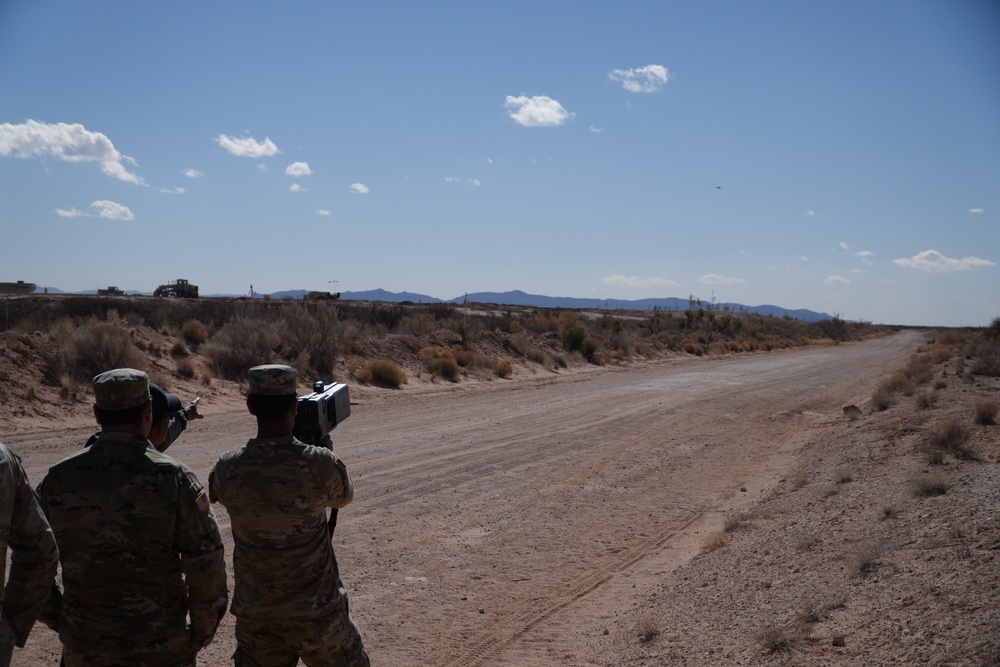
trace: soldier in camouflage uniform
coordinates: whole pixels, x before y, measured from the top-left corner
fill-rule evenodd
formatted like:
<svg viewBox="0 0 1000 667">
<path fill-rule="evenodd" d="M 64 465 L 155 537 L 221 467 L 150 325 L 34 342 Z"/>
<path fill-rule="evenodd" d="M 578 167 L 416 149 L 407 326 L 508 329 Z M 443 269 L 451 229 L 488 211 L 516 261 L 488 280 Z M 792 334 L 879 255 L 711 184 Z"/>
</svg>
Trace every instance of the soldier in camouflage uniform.
<svg viewBox="0 0 1000 667">
<path fill-rule="evenodd" d="M 225 506 L 230 516 L 235 545 L 234 558 L 235 582 L 232 611 L 236 617 L 236 667 L 294 667 L 300 657 L 307 667 L 367 667 L 370 663 L 359 632 L 349 614 L 347 593 L 340 579 L 325 510 L 346 506 L 353 498 L 353 485 L 344 464 L 329 448 L 304 444 L 292 435 L 297 407 L 295 370 L 288 366 L 269 365 L 250 368 L 247 406 L 258 422 L 257 437 L 249 440 L 245 446 L 222 455 L 208 477 L 211 498 Z"/>
<path fill-rule="evenodd" d="M 59 556 L 54 536 L 17 456 L 0 443 L 0 602 L 0 667 L 9 667 L 14 646 L 23 647 L 30 631 L 40 612 L 55 578 Z M 6 564 L 8 545 L 11 551 L 11 568 L 9 581 L 5 587 L 3 571 Z"/>
<path fill-rule="evenodd" d="M 39 497 L 60 545 L 63 592 L 54 587 L 42 619 L 60 634 L 65 667 L 101 667 L 122 666 L 165 667 L 194 666 L 196 653 L 211 641 L 229 600 L 221 535 L 206 493 L 194 474 L 179 462 L 155 450 L 147 438 L 152 421 L 152 406 L 146 373 L 131 369 L 116 369 L 94 378 L 95 414 L 103 430 L 94 444 L 52 466 L 38 488 Z"/>
</svg>

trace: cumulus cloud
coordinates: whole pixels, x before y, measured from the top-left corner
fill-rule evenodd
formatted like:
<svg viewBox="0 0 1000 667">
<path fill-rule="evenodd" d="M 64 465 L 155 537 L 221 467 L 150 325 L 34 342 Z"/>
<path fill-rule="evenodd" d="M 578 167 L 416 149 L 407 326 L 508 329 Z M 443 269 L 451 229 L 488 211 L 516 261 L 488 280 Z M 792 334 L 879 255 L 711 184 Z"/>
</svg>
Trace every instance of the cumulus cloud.
<svg viewBox="0 0 1000 667">
<path fill-rule="evenodd" d="M 332 215 L 332 210 L 328 209 L 318 209 L 314 212 L 318 215 L 323 216 L 328 216 Z"/>
<path fill-rule="evenodd" d="M 667 68 L 661 65 L 650 64 L 644 67 L 625 70 L 619 69 L 612 70 L 608 75 L 609 79 L 622 82 L 624 88 L 630 92 L 643 93 L 649 93 L 658 91 L 669 81 L 669 73 Z"/>
<path fill-rule="evenodd" d="M 312 172 L 307 162 L 295 162 L 286 167 L 285 173 L 290 176 L 296 177 L 312 175 Z"/>
<path fill-rule="evenodd" d="M 623 287 L 632 288 L 661 287 L 679 287 L 679 283 L 663 278 L 657 277 L 643 278 L 636 276 L 612 275 L 601 279 L 605 284 Z"/>
<path fill-rule="evenodd" d="M 978 214 L 983 213 L 984 209 L 982 208 L 971 208 L 970 207 L 969 212 L 973 214 Z"/>
<path fill-rule="evenodd" d="M 123 164 L 123 160 L 133 165 L 135 161 L 121 154 L 105 134 L 88 130 L 81 124 L 56 123 L 52 124 L 29 120 L 22 124 L 0 123 L 0 156 L 11 156 L 23 158 L 51 157 L 68 162 L 98 162 L 105 174 L 122 181 L 139 185 L 145 185 L 144 179 L 129 171 Z"/>
<path fill-rule="evenodd" d="M 827 277 L 824 282 L 829 285 L 847 285 L 852 284 L 850 280 L 838 274 L 834 274 Z"/>
<path fill-rule="evenodd" d="M 479 187 L 482 183 L 477 179 L 469 179 L 471 178 L 464 179 L 456 177 L 445 177 L 444 180 L 447 183 L 458 183 L 463 184 L 474 187 Z"/>
<path fill-rule="evenodd" d="M 745 279 L 736 277 L 724 276 L 717 274 L 707 274 L 698 279 L 699 283 L 707 285 L 722 285 L 745 284 Z"/>
<path fill-rule="evenodd" d="M 858 257 L 867 258 L 873 257 L 876 254 L 872 252 L 867 250 L 863 250 L 856 253 L 855 253 Z"/>
<path fill-rule="evenodd" d="M 66 218 L 87 217 L 98 217 L 111 220 L 118 220 L 129 221 L 134 220 L 134 215 L 130 209 L 126 206 L 110 200 L 96 200 L 90 204 L 90 212 L 82 211 L 74 207 L 67 209 L 55 209 L 56 214 L 60 217 Z"/>
<path fill-rule="evenodd" d="M 370 188 L 366 185 L 362 183 L 353 183 L 350 187 L 352 194 L 366 194 L 370 192 Z"/>
<path fill-rule="evenodd" d="M 298 192 L 305 191 L 305 188 L 299 184 L 295 183 L 290 186 L 290 191 L 293 192 Z"/>
<path fill-rule="evenodd" d="M 811 217 L 812 216 L 816 215 L 816 211 L 812 209 L 810 209 L 806 211 L 806 215 Z"/>
<path fill-rule="evenodd" d="M 163 193 L 170 194 L 182 195 L 186 193 L 185 188 L 181 187 L 177 187 L 175 188 L 157 188 L 158 191 Z"/>
<path fill-rule="evenodd" d="M 196 169 L 190 168 L 183 172 L 184 175 L 189 178 L 199 178 L 203 177 L 203 173 Z"/>
<path fill-rule="evenodd" d="M 906 268 L 911 268 L 929 272 L 943 272 L 962 271 L 991 266 L 995 266 L 995 262 L 973 256 L 959 259 L 947 257 L 935 250 L 931 249 L 919 253 L 909 258 L 893 259 L 893 263 Z"/>
<path fill-rule="evenodd" d="M 547 96 L 536 96 L 532 97 L 520 96 L 506 96 L 505 103 L 509 117 L 521 126 L 532 127 L 559 126 L 575 114 L 568 111 L 557 101 Z"/>
<path fill-rule="evenodd" d="M 603 128 L 602 128 L 592 125 L 588 127 L 588 131 L 592 133 L 599 133 L 603 132 Z"/>
<path fill-rule="evenodd" d="M 845 242 L 840 242 L 839 245 L 840 248 L 845 251 L 849 251 L 850 250 L 850 246 Z"/>
<path fill-rule="evenodd" d="M 235 156 L 255 158 L 272 156 L 280 152 L 277 146 L 267 137 L 263 142 L 259 142 L 251 137 L 238 138 L 229 136 L 221 133 L 215 140 L 224 150 Z"/>
</svg>

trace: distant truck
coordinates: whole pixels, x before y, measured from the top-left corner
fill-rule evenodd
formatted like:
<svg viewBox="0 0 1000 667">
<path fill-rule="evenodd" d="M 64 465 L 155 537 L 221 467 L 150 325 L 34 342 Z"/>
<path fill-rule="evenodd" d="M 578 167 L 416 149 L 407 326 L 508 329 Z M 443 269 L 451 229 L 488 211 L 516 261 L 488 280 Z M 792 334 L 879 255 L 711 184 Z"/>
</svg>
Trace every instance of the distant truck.
<svg viewBox="0 0 1000 667">
<path fill-rule="evenodd" d="M 105 289 L 98 289 L 97 293 L 101 296 L 124 296 L 125 292 L 116 286 L 110 286 Z"/>
<path fill-rule="evenodd" d="M 33 293 L 37 286 L 33 283 L 26 283 L 20 280 L 14 283 L 0 283 L 0 294 L 7 294 L 24 295 Z"/>
<path fill-rule="evenodd" d="M 168 297 L 172 296 L 184 298 L 198 298 L 199 294 L 199 286 L 191 284 L 187 279 L 179 279 L 174 282 L 168 283 L 157 287 L 154 292 L 154 296 L 159 297 Z"/>
</svg>

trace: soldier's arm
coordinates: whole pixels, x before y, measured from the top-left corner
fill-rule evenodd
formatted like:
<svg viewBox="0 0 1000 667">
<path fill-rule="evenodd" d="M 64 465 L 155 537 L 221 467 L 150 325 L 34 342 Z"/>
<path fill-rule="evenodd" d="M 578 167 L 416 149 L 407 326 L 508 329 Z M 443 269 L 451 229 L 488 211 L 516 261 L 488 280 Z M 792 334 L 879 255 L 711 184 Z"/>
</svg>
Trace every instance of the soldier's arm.
<svg viewBox="0 0 1000 667">
<path fill-rule="evenodd" d="M 322 450 L 320 470 L 327 488 L 328 496 L 328 507 L 339 508 L 346 506 L 353 500 L 354 488 L 350 476 L 344 463 L 337 455 L 327 450 Z"/>
<path fill-rule="evenodd" d="M 11 565 L 9 579 L 3 602 L 3 614 L 14 632 L 17 646 L 22 648 L 53 586 L 58 564 L 58 551 L 53 533 L 36 496 L 29 484 L 25 472 L 15 458 L 12 467 L 14 490 L 14 503 L 10 529 Z"/>
<path fill-rule="evenodd" d="M 202 487 L 193 473 L 188 472 L 183 479 L 178 501 L 177 546 L 188 589 L 188 601 L 191 624 L 192 642 L 197 650 L 210 643 L 225 612 L 228 599 L 227 581 L 222 540 L 217 522 L 213 513 L 207 491 Z"/>
</svg>

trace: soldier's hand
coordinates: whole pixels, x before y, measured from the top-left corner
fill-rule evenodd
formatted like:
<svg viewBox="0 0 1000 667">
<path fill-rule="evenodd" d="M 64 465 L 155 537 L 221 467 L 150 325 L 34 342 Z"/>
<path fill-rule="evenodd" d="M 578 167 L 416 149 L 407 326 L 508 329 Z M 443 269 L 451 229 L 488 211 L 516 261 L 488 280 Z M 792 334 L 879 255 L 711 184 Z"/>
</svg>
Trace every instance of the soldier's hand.
<svg viewBox="0 0 1000 667">
<path fill-rule="evenodd" d="M 332 451 L 332 439 L 329 433 L 328 433 L 322 437 L 317 444 L 317 446 L 323 447 L 331 451 Z"/>
<path fill-rule="evenodd" d="M 197 419 L 202 419 L 204 416 L 198 412 L 197 407 L 201 397 L 196 397 L 194 400 L 183 406 L 183 410 L 186 417 L 189 421 Z"/>
</svg>

